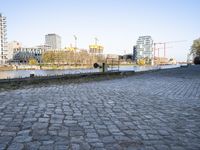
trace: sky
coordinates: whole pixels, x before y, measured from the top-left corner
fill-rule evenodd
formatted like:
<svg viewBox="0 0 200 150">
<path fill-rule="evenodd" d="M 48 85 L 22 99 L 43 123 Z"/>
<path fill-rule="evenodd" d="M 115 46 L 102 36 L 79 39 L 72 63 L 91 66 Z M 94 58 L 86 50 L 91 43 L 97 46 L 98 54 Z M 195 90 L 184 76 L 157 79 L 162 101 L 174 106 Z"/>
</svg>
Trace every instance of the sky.
<svg viewBox="0 0 200 150">
<path fill-rule="evenodd" d="M 44 44 L 45 35 L 51 33 L 56 33 L 62 37 L 62 47 L 68 46 L 75 43 L 73 34 L 77 36 L 77 43 L 78 47 L 87 49 L 89 44 L 93 44 L 96 36 L 98 39 L 98 43 L 104 46 L 104 52 L 117 54 L 132 53 L 132 48 L 136 43 L 139 36 L 151 35 L 155 43 L 160 42 L 177 41 L 181 41 L 183 42 L 169 43 L 165 46 L 167 47 L 166 54 L 168 58 L 175 58 L 179 61 L 185 61 L 193 40 L 200 37 L 200 21 L 199 16 L 200 0 L 0 0 L 0 13 L 7 17 L 7 37 L 9 42 L 15 40 L 21 42 L 25 46 L 30 47 Z M 161 51 L 159 55 L 163 55 Z"/>
</svg>

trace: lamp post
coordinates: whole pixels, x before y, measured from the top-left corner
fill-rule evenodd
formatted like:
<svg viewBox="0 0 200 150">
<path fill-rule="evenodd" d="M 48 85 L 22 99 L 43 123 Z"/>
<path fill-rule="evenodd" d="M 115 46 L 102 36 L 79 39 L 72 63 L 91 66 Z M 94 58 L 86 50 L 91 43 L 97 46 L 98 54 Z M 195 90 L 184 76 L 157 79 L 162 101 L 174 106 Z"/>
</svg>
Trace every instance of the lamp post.
<svg viewBox="0 0 200 150">
<path fill-rule="evenodd" d="M 74 50 L 74 57 L 75 61 L 74 62 L 76 67 L 76 56 L 77 44 L 77 37 L 78 36 L 74 35 L 75 44 L 74 42 L 75 45 Z"/>
<path fill-rule="evenodd" d="M 77 48 L 77 37 L 78 36 L 74 35 L 75 45 L 75 51 Z"/>
</svg>

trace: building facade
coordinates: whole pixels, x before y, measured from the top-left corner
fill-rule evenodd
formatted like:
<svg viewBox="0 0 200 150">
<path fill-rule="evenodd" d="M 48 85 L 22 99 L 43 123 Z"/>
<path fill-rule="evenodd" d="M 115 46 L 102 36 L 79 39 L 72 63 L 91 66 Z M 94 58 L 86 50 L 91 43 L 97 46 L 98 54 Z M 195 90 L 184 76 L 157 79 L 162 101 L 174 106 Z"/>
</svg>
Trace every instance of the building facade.
<svg viewBox="0 0 200 150">
<path fill-rule="evenodd" d="M 8 62 L 13 60 L 14 50 L 17 49 L 21 48 L 22 46 L 22 44 L 16 41 L 10 41 L 12 42 L 8 42 L 7 44 L 7 48 L 8 52 L 7 50 L 7 56 Z"/>
<path fill-rule="evenodd" d="M 23 63 L 28 63 L 31 58 L 32 58 L 38 61 L 39 64 L 42 60 L 42 55 L 46 50 L 41 48 L 35 47 L 30 48 L 22 47 L 18 47 L 20 48 L 15 48 L 13 52 L 13 60 L 14 62 Z"/>
<path fill-rule="evenodd" d="M 7 59 L 7 30 L 6 17 L 4 16 L 0 13 L 0 64 L 2 64 L 6 63 Z"/>
<path fill-rule="evenodd" d="M 95 45 L 97 44 L 93 45 L 89 45 L 89 52 L 93 54 L 102 54 L 104 49 L 104 47 L 100 45 Z"/>
<path fill-rule="evenodd" d="M 55 34 L 49 34 L 45 35 L 45 45 L 49 46 L 50 48 L 48 49 L 55 50 L 60 50 L 61 48 L 61 37 L 59 35 Z"/>
<path fill-rule="evenodd" d="M 145 58 L 148 59 L 152 59 L 153 55 L 153 41 L 151 36 L 140 36 L 138 39 L 136 45 L 137 43 L 136 48 L 136 58 L 137 60 Z"/>
</svg>

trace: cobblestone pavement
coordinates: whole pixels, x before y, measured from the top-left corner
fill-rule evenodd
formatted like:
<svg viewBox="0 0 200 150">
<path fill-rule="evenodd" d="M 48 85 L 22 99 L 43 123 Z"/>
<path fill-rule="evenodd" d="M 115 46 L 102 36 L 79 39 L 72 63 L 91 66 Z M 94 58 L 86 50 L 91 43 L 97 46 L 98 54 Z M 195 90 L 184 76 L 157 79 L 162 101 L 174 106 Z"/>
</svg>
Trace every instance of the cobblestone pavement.
<svg viewBox="0 0 200 150">
<path fill-rule="evenodd" d="M 200 67 L 189 67 L 155 72 L 137 75 L 121 79 L 75 84 L 51 85 L 39 87 L 6 91 L 0 93 L 0 149 L 18 150 L 25 149 L 31 150 L 33 149 L 52 150 L 50 149 L 63 150 L 68 149 L 79 150 L 98 149 L 96 150 L 111 149 L 116 150 L 120 149 L 135 150 L 140 150 L 144 149 L 151 150 L 162 150 L 169 149 L 180 150 L 184 149 L 195 150 L 200 150 Z"/>
</svg>

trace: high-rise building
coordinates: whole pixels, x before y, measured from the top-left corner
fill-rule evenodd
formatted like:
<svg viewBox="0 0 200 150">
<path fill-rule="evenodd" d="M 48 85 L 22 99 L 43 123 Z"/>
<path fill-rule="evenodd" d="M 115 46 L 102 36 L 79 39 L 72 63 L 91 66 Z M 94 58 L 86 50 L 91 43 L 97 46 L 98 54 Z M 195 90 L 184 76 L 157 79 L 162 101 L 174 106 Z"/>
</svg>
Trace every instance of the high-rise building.
<svg viewBox="0 0 200 150">
<path fill-rule="evenodd" d="M 7 37 L 6 39 L 7 33 L 7 28 L 6 21 L 6 17 L 4 16 L 0 13 L 0 64 L 4 64 L 7 60 L 7 47 L 6 49 L 7 43 Z"/>
<path fill-rule="evenodd" d="M 56 50 L 60 50 L 61 48 L 61 37 L 59 35 L 55 34 L 49 34 L 45 35 L 45 44 L 49 46 L 51 48 L 49 49 Z"/>
<path fill-rule="evenodd" d="M 137 61 L 139 59 L 145 58 L 152 59 L 153 53 L 153 41 L 151 36 L 140 36 L 137 41 L 136 52 L 136 57 Z"/>
</svg>

